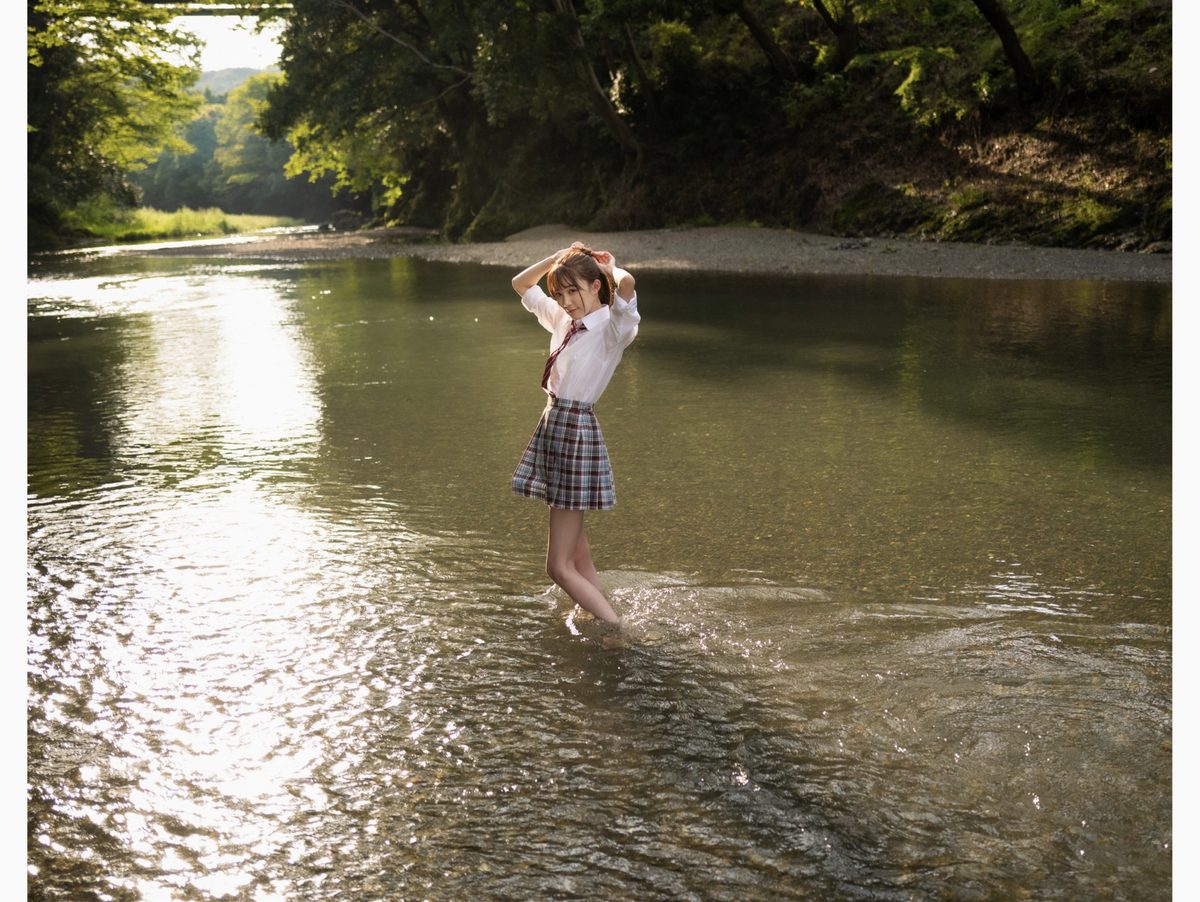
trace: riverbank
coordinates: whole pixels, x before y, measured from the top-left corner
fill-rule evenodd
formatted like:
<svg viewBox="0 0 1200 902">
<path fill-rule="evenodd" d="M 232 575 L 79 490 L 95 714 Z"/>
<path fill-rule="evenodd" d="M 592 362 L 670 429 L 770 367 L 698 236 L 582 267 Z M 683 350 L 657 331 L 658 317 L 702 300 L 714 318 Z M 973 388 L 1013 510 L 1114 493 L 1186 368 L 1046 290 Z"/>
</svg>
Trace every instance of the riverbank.
<svg viewBox="0 0 1200 902">
<path fill-rule="evenodd" d="M 244 236 L 232 241 L 193 242 L 139 249 L 144 254 L 178 256 L 220 256 L 281 260 L 411 257 L 430 260 L 522 267 L 578 239 L 613 252 L 621 264 L 646 271 L 697 271 L 789 275 L 810 274 L 837 275 L 914 276 L 944 278 L 1088 280 L 1171 282 L 1172 253 L 1145 253 L 1006 245 L 990 245 L 889 238 L 858 239 L 770 228 L 732 227 L 684 228 L 621 232 L 590 232 L 555 224 L 525 230 L 498 242 L 451 244 L 431 241 L 429 233 L 416 229 L 377 229 L 343 233 L 303 232 L 287 235 Z M 137 246 L 121 252 L 138 253 Z"/>
<path fill-rule="evenodd" d="M 123 208 L 101 199 L 72 209 L 63 214 L 64 232 L 52 235 L 47 233 L 30 235 L 30 246 L 38 250 L 62 250 L 74 247 L 100 246 L 116 242 L 128 243 L 134 242 L 209 239 L 299 227 L 303 221 L 293 217 L 269 215 L 231 214 L 215 207 L 196 209 L 185 206 L 170 212 L 149 207 Z"/>
</svg>

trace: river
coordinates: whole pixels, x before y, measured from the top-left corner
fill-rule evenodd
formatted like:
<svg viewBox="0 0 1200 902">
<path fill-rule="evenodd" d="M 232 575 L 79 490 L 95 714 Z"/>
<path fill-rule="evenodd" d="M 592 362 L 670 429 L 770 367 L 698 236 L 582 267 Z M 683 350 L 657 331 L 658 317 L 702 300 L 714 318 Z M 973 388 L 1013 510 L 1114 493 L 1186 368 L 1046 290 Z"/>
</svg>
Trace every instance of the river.
<svg viewBox="0 0 1200 902">
<path fill-rule="evenodd" d="M 123 254 L 53 257 L 35 264 L 28 296 L 28 605 L 30 898 L 56 899 L 1054 899 L 1169 900 L 1171 893 L 1171 287 L 1155 284 L 639 273 L 642 330 L 597 409 L 613 458 L 618 505 L 587 517 L 595 559 L 631 638 L 612 648 L 544 576 L 545 506 L 510 494 L 509 477 L 544 404 L 538 386 L 548 338 L 511 292 L 509 270 L 403 259 L 294 263 Z"/>
</svg>

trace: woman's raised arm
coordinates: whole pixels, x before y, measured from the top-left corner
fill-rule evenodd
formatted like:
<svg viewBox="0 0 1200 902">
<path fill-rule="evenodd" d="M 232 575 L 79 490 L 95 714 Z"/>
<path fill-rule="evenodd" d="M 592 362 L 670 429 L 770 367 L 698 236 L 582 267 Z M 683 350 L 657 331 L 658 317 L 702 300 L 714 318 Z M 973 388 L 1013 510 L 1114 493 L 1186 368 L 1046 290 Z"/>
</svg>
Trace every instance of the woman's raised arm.
<svg viewBox="0 0 1200 902">
<path fill-rule="evenodd" d="M 551 268 L 554 263 L 561 255 L 574 248 L 583 246 L 581 242 L 573 242 L 571 247 L 560 250 L 527 268 L 512 279 L 512 285 L 517 294 L 523 297 L 526 291 L 533 287 Z"/>
</svg>

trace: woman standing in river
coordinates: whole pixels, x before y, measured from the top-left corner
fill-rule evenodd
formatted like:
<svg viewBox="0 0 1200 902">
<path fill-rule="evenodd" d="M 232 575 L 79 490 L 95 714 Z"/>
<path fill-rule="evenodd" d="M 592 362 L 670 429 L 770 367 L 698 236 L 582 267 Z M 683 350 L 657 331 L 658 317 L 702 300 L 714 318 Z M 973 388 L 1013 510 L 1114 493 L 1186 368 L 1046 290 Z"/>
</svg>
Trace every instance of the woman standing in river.
<svg viewBox="0 0 1200 902">
<path fill-rule="evenodd" d="M 514 493 L 544 500 L 550 509 L 546 563 L 547 574 L 580 606 L 601 621 L 620 623 L 606 596 L 593 563 L 584 523 L 584 511 L 611 509 L 615 503 L 615 491 L 608 453 L 593 407 L 606 388 L 624 352 L 637 335 L 639 320 L 634 276 L 617 266 L 611 252 L 591 250 L 579 242 L 534 264 L 513 278 L 512 284 L 525 306 L 551 334 L 550 352 L 540 381 L 549 400 L 511 480 Z M 546 275 L 548 295 L 537 283 Z"/>
</svg>

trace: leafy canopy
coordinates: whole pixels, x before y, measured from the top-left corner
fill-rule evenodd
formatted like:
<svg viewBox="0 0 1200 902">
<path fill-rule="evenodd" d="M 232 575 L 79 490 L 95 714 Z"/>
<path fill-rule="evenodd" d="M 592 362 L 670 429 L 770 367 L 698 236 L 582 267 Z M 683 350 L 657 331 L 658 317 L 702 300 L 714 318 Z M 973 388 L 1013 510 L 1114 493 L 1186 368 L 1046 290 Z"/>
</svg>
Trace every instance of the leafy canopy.
<svg viewBox="0 0 1200 902">
<path fill-rule="evenodd" d="M 188 90 L 198 77 L 198 48 L 195 36 L 171 25 L 172 12 L 133 0 L 36 0 L 28 4 L 28 118 L 31 216 L 47 225 L 69 206 L 99 195 L 130 197 L 124 175 L 149 163 L 165 148 L 186 149 L 176 127 L 190 119 L 201 100 Z"/>
</svg>

